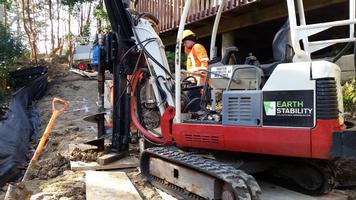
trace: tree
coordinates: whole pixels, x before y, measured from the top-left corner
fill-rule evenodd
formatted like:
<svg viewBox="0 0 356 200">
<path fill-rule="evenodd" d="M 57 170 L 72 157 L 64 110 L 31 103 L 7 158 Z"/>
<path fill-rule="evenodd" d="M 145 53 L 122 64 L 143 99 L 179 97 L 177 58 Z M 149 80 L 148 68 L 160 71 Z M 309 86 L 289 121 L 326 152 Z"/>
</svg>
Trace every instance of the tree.
<svg viewBox="0 0 356 200">
<path fill-rule="evenodd" d="M 54 49 L 55 43 L 53 22 L 52 6 L 52 0 L 48 0 L 49 14 L 50 23 L 51 35 L 51 51 L 50 49 L 51 53 Z"/>
<path fill-rule="evenodd" d="M 0 39 L 1 37 L 0 44 L 0 102 L 1 102 L 10 80 L 9 81 L 8 66 L 11 65 L 18 58 L 24 54 L 25 50 L 25 48 L 21 42 L 20 38 L 18 38 L 11 34 L 8 28 L 4 28 L 6 27 L 1 23 L 0 24 Z"/>
<path fill-rule="evenodd" d="M 61 49 L 62 44 L 61 46 L 61 42 L 62 43 L 60 36 L 59 37 L 60 31 L 60 15 L 61 5 L 60 0 L 57 0 L 57 48 L 60 49 Z M 62 52 L 60 51 L 59 51 L 60 53 Z"/>
<path fill-rule="evenodd" d="M 97 21 L 97 33 L 102 33 L 104 31 L 108 31 L 112 28 L 111 27 L 109 23 L 109 20 L 105 9 L 103 5 L 103 0 L 99 0 L 99 2 L 97 6 L 96 6 L 93 14 Z"/>
<path fill-rule="evenodd" d="M 25 31 L 31 50 L 31 60 L 35 61 L 37 64 L 38 56 L 38 49 L 37 45 L 38 35 L 38 31 L 36 26 L 36 22 L 35 18 L 34 13 L 36 13 L 36 7 L 34 3 L 30 2 L 30 0 L 20 0 L 22 17 L 23 27 Z"/>
<path fill-rule="evenodd" d="M 103 4 L 103 0 L 99 0 L 99 4 L 96 7 L 94 12 L 94 16 L 97 20 L 97 33 L 101 33 L 102 29 L 102 20 L 103 22 L 102 12 L 106 12 L 104 10 Z"/>
<path fill-rule="evenodd" d="M 4 25 L 0 23 L 0 39 L 1 37 L 0 44 L 0 67 L 2 67 L 11 64 L 25 52 L 25 48 L 22 43 L 20 38 L 18 38 L 11 34 L 9 30 Z"/>
<path fill-rule="evenodd" d="M 6 31 L 8 24 L 8 10 L 11 8 L 12 2 L 11 0 L 0 0 L 0 4 L 2 5 L 3 9 L 3 16 L 4 14 L 3 21 L 3 27 Z"/>
</svg>

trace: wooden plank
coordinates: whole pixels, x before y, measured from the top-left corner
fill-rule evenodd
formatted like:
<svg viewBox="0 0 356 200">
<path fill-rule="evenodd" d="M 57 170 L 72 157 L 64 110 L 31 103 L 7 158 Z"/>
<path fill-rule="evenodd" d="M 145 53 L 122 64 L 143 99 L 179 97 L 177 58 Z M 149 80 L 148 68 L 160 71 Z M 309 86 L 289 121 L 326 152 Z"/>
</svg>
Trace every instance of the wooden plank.
<svg viewBox="0 0 356 200">
<path fill-rule="evenodd" d="M 194 6 L 194 2 L 192 0 L 188 14 L 187 21 L 188 23 L 194 21 L 192 19 L 192 15 L 194 11 L 194 7 L 192 6 Z M 184 4 L 185 6 L 185 3 Z"/>
<path fill-rule="evenodd" d="M 177 8 L 178 6 L 177 5 L 177 1 L 173 1 L 172 4 L 173 2 L 173 26 L 176 27 L 177 25 L 178 12 Z"/>
<path fill-rule="evenodd" d="M 235 8 L 238 4 L 238 0 L 231 0 L 232 2 L 232 6 Z"/>
<path fill-rule="evenodd" d="M 160 14 L 161 15 L 160 19 L 161 18 L 162 21 L 163 19 L 163 23 L 162 25 L 163 29 L 166 29 L 166 26 L 167 22 L 166 21 L 168 16 L 166 10 L 166 4 L 168 0 L 160 0 L 161 2 L 161 10 L 162 10 Z"/>
<path fill-rule="evenodd" d="M 163 12 L 162 5 L 162 0 L 157 0 L 157 5 L 156 9 L 157 11 L 157 15 L 154 17 L 156 17 L 163 22 L 162 24 L 161 25 L 162 29 L 164 29 L 163 25 L 164 26 L 164 24 L 163 24 L 164 22 L 163 15 L 162 16 Z"/>
<path fill-rule="evenodd" d="M 170 19 L 169 4 L 170 0 L 166 0 L 164 4 L 165 8 L 165 14 L 164 18 L 165 16 L 165 21 L 164 30 L 167 30 L 169 26 L 170 21 L 171 17 Z"/>
<path fill-rule="evenodd" d="M 173 9 L 172 0 L 169 0 L 168 7 L 168 14 L 169 16 L 168 21 L 168 25 L 166 30 L 171 29 L 169 28 L 173 27 Z"/>
<path fill-rule="evenodd" d="M 125 172 L 112 172 L 114 171 L 107 172 L 99 171 L 101 172 L 93 171 L 87 171 L 85 176 L 86 190 L 86 200 L 98 200 L 96 199 L 105 200 L 115 200 L 119 199 L 132 200 L 142 200 L 138 192 L 128 177 Z"/>
<path fill-rule="evenodd" d="M 108 153 L 110 154 L 106 154 L 97 158 L 97 163 L 101 165 L 105 165 L 113 162 L 119 160 L 119 159 L 124 157 L 126 155 L 122 153 L 121 154 L 115 153 Z"/>
<path fill-rule="evenodd" d="M 147 11 L 149 8 L 149 2 L 151 1 L 148 0 L 146 1 L 142 1 L 144 2 L 143 5 L 143 10 L 141 11 Z"/>
<path fill-rule="evenodd" d="M 167 30 L 171 28 L 172 28 L 172 27 L 174 23 L 173 7 L 172 1 L 173 0 L 169 0 L 169 23 L 167 29 Z"/>
<path fill-rule="evenodd" d="M 167 13 L 167 6 L 166 6 L 168 1 L 170 0 L 164 0 L 163 2 L 162 0 L 163 11 L 161 15 L 162 20 L 163 18 L 163 23 L 162 25 L 164 26 L 162 26 L 165 31 L 167 24 L 167 19 L 169 16 Z"/>
<path fill-rule="evenodd" d="M 165 30 L 167 30 L 170 26 L 171 15 L 170 10 L 170 0 L 166 0 L 168 1 L 165 1 L 165 14 L 166 12 L 165 19 Z"/>
<path fill-rule="evenodd" d="M 184 0 L 179 0 L 179 14 L 178 12 L 179 16 L 178 20 L 178 24 L 179 26 L 181 16 L 183 12 Z"/>
<path fill-rule="evenodd" d="M 155 1 L 154 0 L 150 0 L 150 6 L 148 12 L 154 15 L 155 16 L 156 16 L 155 13 Z"/>
<path fill-rule="evenodd" d="M 194 21 L 194 15 L 196 10 L 195 9 L 195 3 L 193 0 L 190 7 L 189 18 L 191 23 L 192 22 Z"/>
<path fill-rule="evenodd" d="M 159 18 L 159 11 L 158 13 L 159 7 L 158 8 L 159 4 L 158 6 L 158 0 L 155 0 L 154 2 L 154 6 L 152 8 L 153 12 L 155 17 Z"/>
<path fill-rule="evenodd" d="M 195 8 L 194 19 L 195 20 L 199 20 L 200 18 L 200 12 L 199 1 L 194 1 Z"/>
<path fill-rule="evenodd" d="M 200 18 L 203 18 L 204 16 L 204 11 L 205 13 L 204 8 L 204 0 L 200 0 Z"/>
<path fill-rule="evenodd" d="M 139 164 L 139 162 L 137 158 L 132 156 L 128 157 L 126 157 L 106 165 L 101 165 L 96 162 L 88 162 L 88 163 L 80 161 L 71 161 L 70 163 L 72 172 L 73 171 L 94 170 L 110 170 L 117 169 L 134 168 L 138 166 Z"/>
</svg>

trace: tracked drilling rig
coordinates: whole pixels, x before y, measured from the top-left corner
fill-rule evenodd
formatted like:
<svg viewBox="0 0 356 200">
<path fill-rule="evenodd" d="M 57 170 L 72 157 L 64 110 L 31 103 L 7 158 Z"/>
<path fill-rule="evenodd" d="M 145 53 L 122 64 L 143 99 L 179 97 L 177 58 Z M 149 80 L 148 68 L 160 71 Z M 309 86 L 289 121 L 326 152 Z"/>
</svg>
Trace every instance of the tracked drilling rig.
<svg viewBox="0 0 356 200">
<path fill-rule="evenodd" d="M 228 59 L 238 52 L 236 47 L 229 48 L 222 59 L 212 59 L 208 69 L 205 73 L 210 80 L 203 86 L 196 85 L 188 78 L 182 79 L 180 61 L 182 33 L 192 0 L 186 0 L 179 27 L 176 48 L 175 76 L 170 72 L 163 44 L 147 18 L 147 13 L 135 13 L 128 10 L 120 0 L 104 0 L 112 27 L 112 32 L 100 37 L 104 38 L 100 50 L 99 75 L 102 85 L 105 69 L 113 73 L 113 104 L 112 117 L 113 123 L 112 138 L 113 148 L 120 152 L 128 151 L 130 139 L 130 125 L 134 124 L 143 140 L 140 161 L 141 173 L 153 184 L 182 199 L 260 199 L 261 189 L 252 174 L 275 168 L 274 174 L 295 190 L 314 195 L 319 195 L 330 192 L 335 186 L 335 174 L 331 160 L 336 157 L 350 158 L 356 156 L 356 131 L 345 126 L 340 81 L 340 68 L 335 64 L 327 60 L 311 60 L 311 53 L 337 43 L 345 43 L 354 42 L 355 0 L 350 0 L 350 19 L 316 24 L 307 24 L 304 15 L 303 0 L 287 0 L 289 20 L 278 32 L 273 41 L 273 53 L 275 62 L 267 64 L 249 61 L 244 64 L 229 65 Z M 310 41 L 308 37 L 333 27 L 346 25 L 350 27 L 349 37 L 322 41 Z M 192 90 L 202 91 L 199 112 L 192 112 L 189 106 L 198 99 L 189 99 L 185 92 Z M 219 22 L 225 1 L 223 0 L 216 17 L 212 33 L 211 58 L 215 58 L 215 42 Z M 222 91 L 222 111 L 216 109 L 215 91 Z M 99 132 L 103 132 L 103 116 L 101 119 Z M 100 86 L 101 98 L 104 88 Z"/>
</svg>

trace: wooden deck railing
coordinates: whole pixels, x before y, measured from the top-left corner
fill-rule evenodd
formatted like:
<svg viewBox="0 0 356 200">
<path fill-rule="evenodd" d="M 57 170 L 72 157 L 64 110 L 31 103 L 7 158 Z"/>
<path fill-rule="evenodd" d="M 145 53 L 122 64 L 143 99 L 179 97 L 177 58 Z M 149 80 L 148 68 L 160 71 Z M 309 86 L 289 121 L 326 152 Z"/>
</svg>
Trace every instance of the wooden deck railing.
<svg viewBox="0 0 356 200">
<path fill-rule="evenodd" d="M 184 0 L 139 0 L 136 6 L 136 10 L 141 13 L 147 12 L 152 14 L 159 19 L 160 23 L 160 31 L 163 32 L 168 31 L 174 29 L 178 27 L 180 18 L 184 4 Z M 219 0 L 193 0 L 191 8 L 188 17 L 187 22 L 190 23 L 198 21 L 214 15 L 217 13 L 218 8 Z M 246 4 L 256 1 L 257 0 L 228 0 L 223 11 L 227 11 Z"/>
</svg>

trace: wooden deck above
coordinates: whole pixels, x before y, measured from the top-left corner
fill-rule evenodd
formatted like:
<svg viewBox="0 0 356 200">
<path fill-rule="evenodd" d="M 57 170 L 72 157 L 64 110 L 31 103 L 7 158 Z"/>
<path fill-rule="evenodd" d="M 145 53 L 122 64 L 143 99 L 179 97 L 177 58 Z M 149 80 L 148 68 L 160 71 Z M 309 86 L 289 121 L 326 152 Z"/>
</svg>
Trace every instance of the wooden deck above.
<svg viewBox="0 0 356 200">
<path fill-rule="evenodd" d="M 161 33 L 162 33 L 178 28 L 179 22 L 184 5 L 184 0 L 139 0 L 136 5 L 136 10 L 141 13 L 147 12 L 152 14 L 160 20 L 160 29 Z M 219 0 L 193 0 L 187 22 L 189 23 L 193 23 L 207 18 L 216 15 L 218 8 Z M 228 11 L 245 5 L 256 1 L 258 0 L 228 0 L 225 6 L 224 11 Z"/>
<path fill-rule="evenodd" d="M 232 31 L 251 26 L 280 19 L 287 18 L 287 6 L 285 0 L 229 0 L 225 7 L 219 27 L 218 33 L 222 33 Z M 168 46 L 175 44 L 176 38 L 176 34 L 178 27 L 179 21 L 183 6 L 183 0 L 139 0 L 135 7 L 139 13 L 148 12 L 157 17 L 160 21 L 160 35 L 164 44 Z M 206 37 L 211 35 L 214 20 L 218 7 L 218 0 L 193 0 L 191 9 L 187 21 L 186 27 L 193 30 L 200 38 Z M 304 5 L 306 12 L 317 10 L 321 8 L 328 7 L 342 3 L 343 3 L 347 6 L 347 0 L 305 0 Z M 326 14 L 321 11 L 320 15 Z"/>
</svg>

